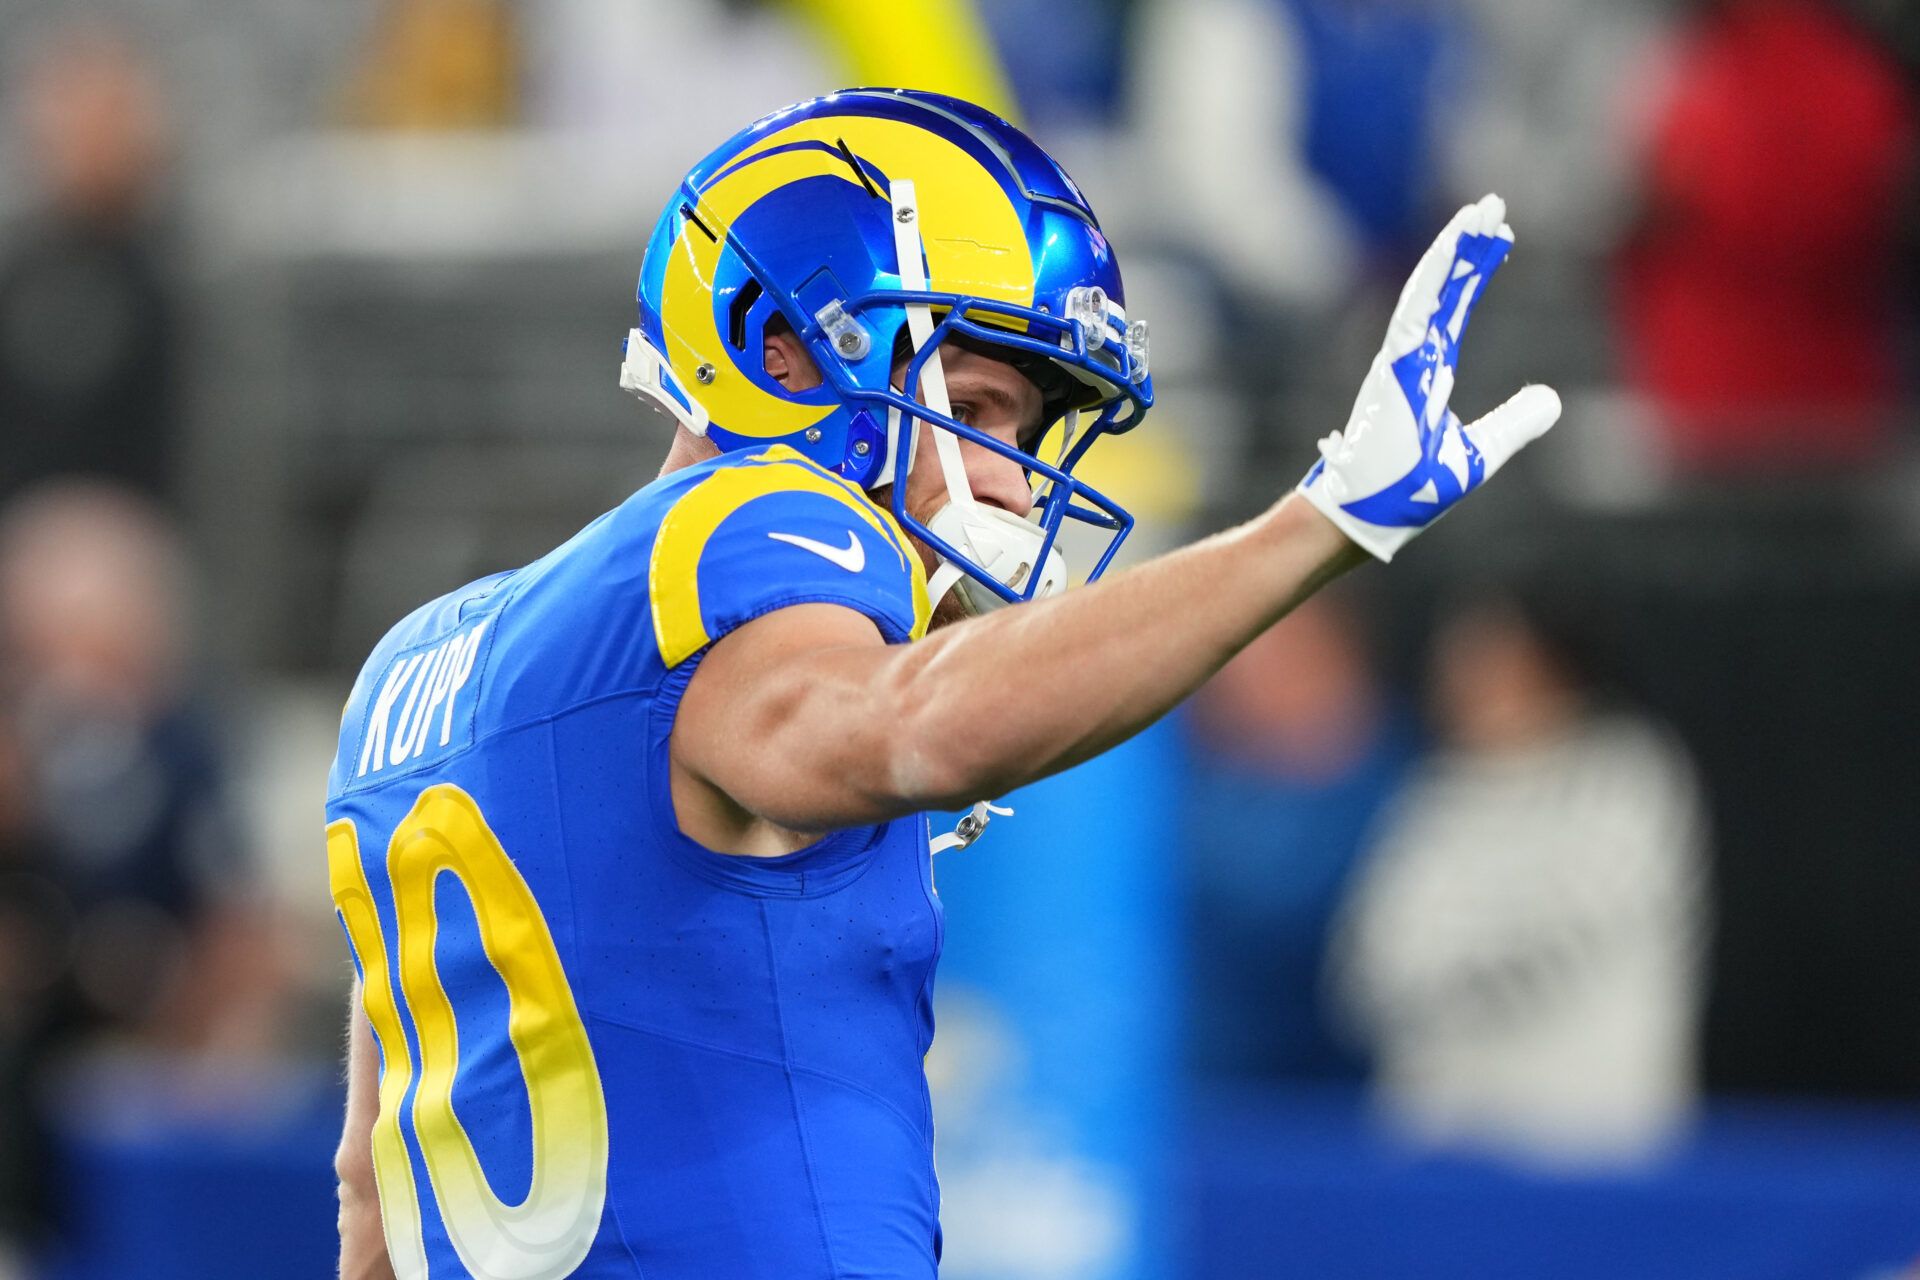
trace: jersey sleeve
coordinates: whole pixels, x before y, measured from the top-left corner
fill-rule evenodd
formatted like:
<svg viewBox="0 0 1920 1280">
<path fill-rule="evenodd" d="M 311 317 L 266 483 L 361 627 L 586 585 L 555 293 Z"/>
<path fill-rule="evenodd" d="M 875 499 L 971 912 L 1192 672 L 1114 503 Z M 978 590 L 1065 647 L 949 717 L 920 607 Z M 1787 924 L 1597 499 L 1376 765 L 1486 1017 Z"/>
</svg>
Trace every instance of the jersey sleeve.
<svg viewBox="0 0 1920 1280">
<path fill-rule="evenodd" d="M 889 643 L 904 642 L 924 635 L 930 612 L 923 565 L 896 521 L 853 486 L 783 448 L 711 474 L 679 498 L 663 520 L 652 550 L 649 579 L 654 631 L 663 665 L 672 669 L 743 623 L 786 606 L 822 602 L 850 607 L 871 619 Z"/>
</svg>

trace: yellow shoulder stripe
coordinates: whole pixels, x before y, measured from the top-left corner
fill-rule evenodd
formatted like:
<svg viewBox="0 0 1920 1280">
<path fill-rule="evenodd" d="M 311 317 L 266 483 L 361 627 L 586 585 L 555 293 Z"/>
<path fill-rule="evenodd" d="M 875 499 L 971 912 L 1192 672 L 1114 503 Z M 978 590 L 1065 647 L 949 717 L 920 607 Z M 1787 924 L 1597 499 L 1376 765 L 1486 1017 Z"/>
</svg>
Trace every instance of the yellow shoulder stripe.
<svg viewBox="0 0 1920 1280">
<path fill-rule="evenodd" d="M 841 503 L 880 535 L 912 577 L 914 616 L 910 639 L 924 636 L 931 613 L 924 568 L 893 515 L 877 506 L 850 483 L 818 467 L 787 446 L 774 446 L 741 464 L 716 471 L 677 501 L 662 523 L 653 546 L 649 570 L 649 590 L 656 638 L 663 663 L 671 669 L 710 643 L 699 597 L 698 568 L 708 542 L 728 518 L 752 500 L 781 493 L 800 492 L 820 495 Z"/>
</svg>

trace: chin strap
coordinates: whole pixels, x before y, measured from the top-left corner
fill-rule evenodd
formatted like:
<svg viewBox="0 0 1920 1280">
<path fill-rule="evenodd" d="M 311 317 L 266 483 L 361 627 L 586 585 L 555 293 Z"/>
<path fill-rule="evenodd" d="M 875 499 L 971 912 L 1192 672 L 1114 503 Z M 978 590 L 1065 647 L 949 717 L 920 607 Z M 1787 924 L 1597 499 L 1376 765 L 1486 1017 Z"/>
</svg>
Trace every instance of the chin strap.
<svg viewBox="0 0 1920 1280">
<path fill-rule="evenodd" d="M 925 292 L 929 287 L 924 264 L 915 185 L 910 179 L 895 179 L 890 187 L 901 289 L 911 292 Z M 949 432 L 937 430 L 931 433 L 950 501 L 963 509 L 972 506 L 975 500 L 968 483 L 958 440 Z M 927 406 L 942 417 L 951 417 L 951 407 L 940 354 L 937 349 L 928 352 L 919 378 Z M 922 302 L 905 307 L 911 342 L 916 354 L 927 349 L 934 327 L 929 306 Z M 915 424 L 907 424 L 907 429 L 917 431 Z"/>
<path fill-rule="evenodd" d="M 932 531 L 976 565 L 1015 591 L 1027 590 L 1027 579 L 1038 572 L 1043 581 L 1033 592 L 1037 597 L 1066 589 L 1066 567 L 1057 548 L 1050 548 L 1043 565 L 1038 553 L 1045 536 L 1037 526 L 976 499 L 970 487 L 959 439 L 950 430 L 929 431 L 949 501 L 932 519 Z M 895 244 L 902 290 L 923 293 L 928 290 L 915 185 L 910 179 L 894 179 L 890 186 Z M 927 407 L 943 417 L 953 416 L 939 350 L 930 348 L 935 328 L 928 303 L 911 303 L 904 308 L 914 353 L 926 353 L 919 381 Z M 1006 601 L 976 581 L 955 562 L 943 559 L 928 580 L 929 603 L 937 607 L 949 592 L 958 590 L 974 614 L 1000 608 Z M 909 460 L 917 443 L 918 427 L 892 408 L 888 409 L 889 463 L 900 455 L 892 451 L 907 448 Z M 1067 442 L 1077 422 L 1077 414 L 1067 417 Z"/>
<path fill-rule="evenodd" d="M 1013 816 L 1014 812 L 1010 807 L 997 806 L 986 800 L 974 804 L 968 813 L 961 817 L 952 832 L 933 838 L 930 843 L 930 854 L 937 854 L 950 849 L 965 848 L 975 842 L 984 831 L 992 816 Z"/>
<path fill-rule="evenodd" d="M 933 535 L 959 550 L 987 575 L 1016 592 L 1029 592 L 1037 600 L 1065 591 L 1068 571 L 1058 547 L 1048 548 L 1044 559 L 1039 555 L 1045 540 L 1044 532 L 1036 525 L 990 505 L 976 504 L 964 510 L 949 504 L 936 512 L 928 527 Z M 964 573 L 953 561 L 943 561 L 929 580 L 929 598 L 937 604 L 949 591 L 965 600 L 971 612 L 979 615 L 1001 608 L 1008 602 L 976 577 Z"/>
<path fill-rule="evenodd" d="M 928 285 L 924 264 L 915 185 L 910 179 L 894 179 L 890 185 L 898 269 L 903 291 L 926 292 Z M 929 306 L 921 302 L 905 307 L 913 352 L 927 351 L 920 379 L 927 407 L 944 417 L 952 414 L 939 350 L 928 350 L 934 327 Z M 950 501 L 946 509 L 957 516 L 975 511 L 976 502 L 968 482 L 958 440 L 942 429 L 930 432 Z M 981 800 L 960 818 L 952 832 L 930 839 L 930 854 L 968 847 L 978 839 L 993 816 L 1012 816 L 1014 810 Z M 957 566 L 943 561 L 929 584 L 929 596 L 935 603 L 965 576 Z M 900 438 L 903 426 L 917 436 L 917 424 L 901 423 L 897 409 L 889 413 L 890 449 L 913 449 L 917 440 Z"/>
<path fill-rule="evenodd" d="M 928 598 L 931 606 L 937 606 L 947 594 L 967 579 L 965 573 L 951 561 L 942 558 L 935 571 L 928 580 Z M 975 607 L 974 612 L 980 612 Z"/>
<path fill-rule="evenodd" d="M 925 292 L 929 286 L 924 261 L 915 183 L 907 179 L 894 179 L 890 185 L 895 244 L 901 288 L 906 291 Z M 976 505 L 961 456 L 959 441 L 945 430 L 930 432 L 949 501 L 946 509 L 958 514 L 971 512 Z M 941 416 L 952 416 L 941 356 L 937 349 L 928 351 L 919 378 L 926 405 Z M 922 302 L 904 308 L 913 352 L 925 351 L 931 341 L 934 327 L 930 308 Z M 889 410 L 889 449 L 906 448 L 910 459 L 918 444 L 919 424 L 902 420 L 898 410 Z M 929 583 L 929 601 L 935 606 L 965 575 L 956 565 L 943 560 Z"/>
</svg>

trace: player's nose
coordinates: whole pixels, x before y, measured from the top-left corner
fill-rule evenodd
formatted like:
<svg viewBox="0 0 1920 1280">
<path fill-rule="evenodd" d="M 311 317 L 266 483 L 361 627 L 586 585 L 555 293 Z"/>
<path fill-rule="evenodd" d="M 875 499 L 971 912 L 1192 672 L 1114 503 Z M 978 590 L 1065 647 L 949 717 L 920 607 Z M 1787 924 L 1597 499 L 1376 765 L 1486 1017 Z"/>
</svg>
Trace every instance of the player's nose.
<svg viewBox="0 0 1920 1280">
<path fill-rule="evenodd" d="M 967 469 L 969 485 L 976 500 L 984 504 L 995 506 L 1023 519 L 1028 515 L 1034 504 L 1034 496 L 1024 469 L 1018 462 L 977 446 L 970 451 Z"/>
</svg>

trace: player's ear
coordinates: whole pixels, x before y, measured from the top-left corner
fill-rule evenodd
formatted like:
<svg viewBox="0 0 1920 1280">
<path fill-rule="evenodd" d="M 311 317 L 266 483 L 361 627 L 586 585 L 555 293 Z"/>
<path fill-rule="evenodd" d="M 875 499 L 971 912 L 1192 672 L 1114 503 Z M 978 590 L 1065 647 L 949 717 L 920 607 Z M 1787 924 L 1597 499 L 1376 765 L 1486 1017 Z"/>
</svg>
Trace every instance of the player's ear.
<svg viewBox="0 0 1920 1280">
<path fill-rule="evenodd" d="M 808 352 L 789 326 L 775 322 L 768 324 L 763 343 L 763 364 L 767 373 L 789 391 L 796 392 L 810 390 L 821 385 L 821 378 Z"/>
</svg>

